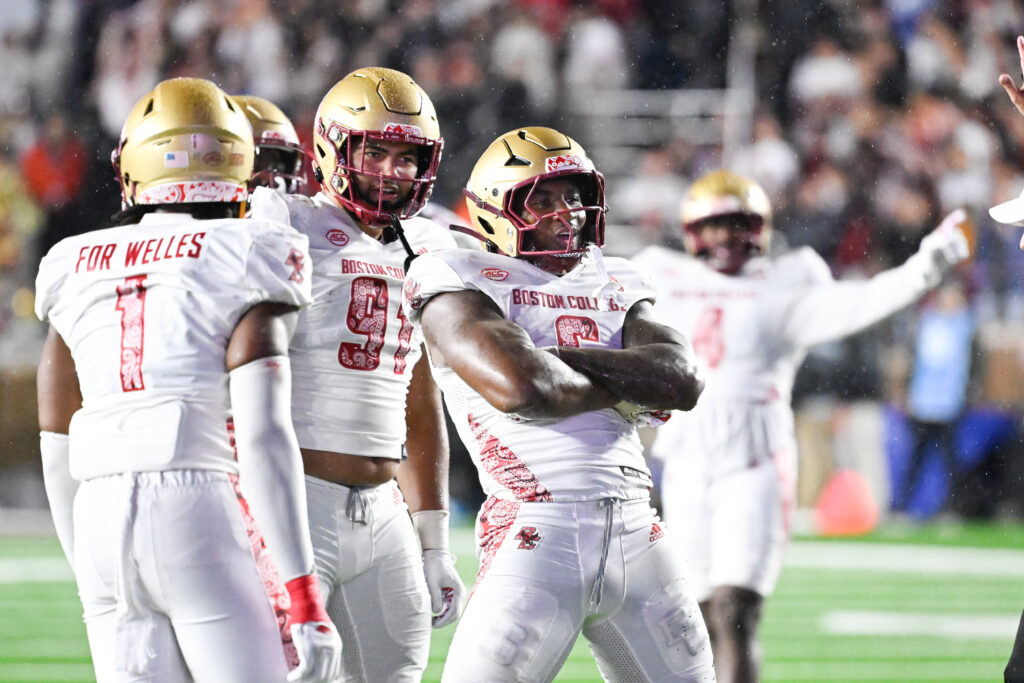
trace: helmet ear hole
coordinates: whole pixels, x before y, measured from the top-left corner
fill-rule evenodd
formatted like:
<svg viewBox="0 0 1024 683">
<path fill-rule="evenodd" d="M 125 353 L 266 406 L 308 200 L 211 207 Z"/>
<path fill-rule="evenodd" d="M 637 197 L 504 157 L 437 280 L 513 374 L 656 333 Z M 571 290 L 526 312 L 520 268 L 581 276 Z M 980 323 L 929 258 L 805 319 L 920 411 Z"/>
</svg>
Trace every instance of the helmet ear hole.
<svg viewBox="0 0 1024 683">
<path fill-rule="evenodd" d="M 496 234 L 489 222 L 482 218 L 478 218 L 477 221 L 487 234 L 492 236 Z"/>
</svg>

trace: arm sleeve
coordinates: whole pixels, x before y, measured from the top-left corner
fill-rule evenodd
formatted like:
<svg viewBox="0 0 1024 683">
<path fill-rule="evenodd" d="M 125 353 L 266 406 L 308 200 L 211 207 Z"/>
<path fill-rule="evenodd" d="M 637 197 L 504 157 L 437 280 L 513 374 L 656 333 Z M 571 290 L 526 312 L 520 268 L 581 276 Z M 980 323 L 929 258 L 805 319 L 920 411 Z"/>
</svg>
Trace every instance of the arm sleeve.
<svg viewBox="0 0 1024 683">
<path fill-rule="evenodd" d="M 793 288 L 776 299 L 776 311 L 768 311 L 769 319 L 778 321 L 780 338 L 792 346 L 804 348 L 835 340 L 863 330 L 911 304 L 929 289 L 930 281 L 927 263 L 916 255 L 900 266 L 880 273 L 865 281 L 847 282 L 834 282 Z"/>
<path fill-rule="evenodd" d="M 69 466 L 69 438 L 67 434 L 43 431 L 40 434 L 40 446 L 42 461 L 44 485 L 58 540 L 69 562 L 73 567 L 73 503 L 79 483 L 71 477 Z"/>
<path fill-rule="evenodd" d="M 309 534 L 302 462 L 291 419 L 291 384 L 289 359 L 285 356 L 272 356 L 253 361 L 237 368 L 230 373 L 230 392 L 235 431 L 241 487 L 253 511 L 253 515 L 284 582 L 311 573 L 313 569 L 313 552 Z"/>
</svg>

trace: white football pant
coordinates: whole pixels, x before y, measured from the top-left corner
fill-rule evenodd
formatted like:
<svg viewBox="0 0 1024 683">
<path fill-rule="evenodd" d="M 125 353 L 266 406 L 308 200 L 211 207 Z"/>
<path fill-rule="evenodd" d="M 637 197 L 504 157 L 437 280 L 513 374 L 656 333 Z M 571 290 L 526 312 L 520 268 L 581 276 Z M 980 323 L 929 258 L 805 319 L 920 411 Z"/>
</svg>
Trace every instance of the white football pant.
<svg viewBox="0 0 1024 683">
<path fill-rule="evenodd" d="M 676 462 L 670 459 L 665 461 L 661 491 L 664 516 L 679 540 L 696 598 L 702 602 L 709 599 L 714 587 L 729 586 L 745 588 L 764 596 L 771 594 L 778 580 L 789 535 L 789 524 L 796 482 L 783 480 L 780 467 L 770 460 L 705 481 L 705 477 L 682 459 Z"/>
<path fill-rule="evenodd" d="M 352 488 L 308 476 L 306 480 L 310 530 L 318 574 L 328 613 L 338 630 L 343 644 L 342 681 L 377 683 L 405 681 L 419 683 L 428 660 L 431 625 L 430 599 L 424 576 L 421 550 L 407 507 L 394 481 L 372 488 Z"/>
<path fill-rule="evenodd" d="M 227 472 L 196 470 L 128 473 L 87 480 L 81 484 L 74 504 L 75 570 L 97 681 L 196 681 L 280 683 L 286 679 L 287 667 L 278 624 L 251 549 L 234 487 Z"/>
<path fill-rule="evenodd" d="M 671 542 L 647 499 L 628 501 L 613 499 L 578 503 L 510 502 L 489 498 L 481 510 L 477 526 L 482 571 L 457 629 L 442 676 L 445 683 L 493 681 L 551 681 L 562 667 L 580 632 L 586 637 L 605 681 L 715 681 L 708 633 Z"/>
</svg>

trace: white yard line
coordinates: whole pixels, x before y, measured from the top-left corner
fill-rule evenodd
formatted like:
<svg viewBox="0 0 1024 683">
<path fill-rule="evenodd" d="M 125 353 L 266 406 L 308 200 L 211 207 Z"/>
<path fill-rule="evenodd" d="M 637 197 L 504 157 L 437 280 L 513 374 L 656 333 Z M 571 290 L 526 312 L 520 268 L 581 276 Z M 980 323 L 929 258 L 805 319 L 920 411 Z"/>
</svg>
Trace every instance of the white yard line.
<svg viewBox="0 0 1024 683">
<path fill-rule="evenodd" d="M 819 625 L 824 632 L 837 635 L 861 635 L 928 636 L 953 640 L 986 639 L 1011 640 L 1016 632 L 1018 621 L 1018 616 L 945 614 L 868 611 L 848 611 L 838 610 L 825 613 Z"/>
<path fill-rule="evenodd" d="M 884 571 L 933 574 L 1014 577 L 1024 577 L 1024 550 L 887 544 L 880 543 L 795 541 L 786 554 L 785 566 L 797 568 Z"/>
<path fill-rule="evenodd" d="M 74 578 L 69 563 L 63 558 L 19 558 L 15 559 L 0 559 L 0 583 L 40 583 L 73 582 Z"/>
</svg>

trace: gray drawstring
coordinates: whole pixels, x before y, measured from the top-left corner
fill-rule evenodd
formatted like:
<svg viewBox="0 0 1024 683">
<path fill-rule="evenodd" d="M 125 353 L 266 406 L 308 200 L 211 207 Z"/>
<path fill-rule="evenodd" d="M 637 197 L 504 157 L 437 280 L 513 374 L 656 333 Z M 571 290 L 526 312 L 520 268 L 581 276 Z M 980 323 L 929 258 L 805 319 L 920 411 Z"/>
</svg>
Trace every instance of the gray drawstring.
<svg viewBox="0 0 1024 683">
<path fill-rule="evenodd" d="M 601 556 L 597 574 L 591 595 L 589 612 L 595 610 L 600 603 L 602 596 L 603 583 L 611 541 L 615 505 L 620 501 L 612 498 L 605 498 L 600 501 L 600 506 L 605 509 L 605 521 Z"/>
<path fill-rule="evenodd" d="M 365 526 L 368 522 L 369 498 L 363 489 L 355 487 L 350 487 L 349 494 L 346 505 L 346 518 L 353 522 Z"/>
</svg>

